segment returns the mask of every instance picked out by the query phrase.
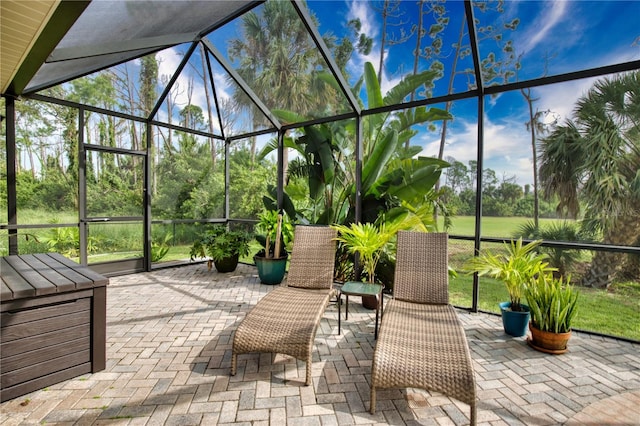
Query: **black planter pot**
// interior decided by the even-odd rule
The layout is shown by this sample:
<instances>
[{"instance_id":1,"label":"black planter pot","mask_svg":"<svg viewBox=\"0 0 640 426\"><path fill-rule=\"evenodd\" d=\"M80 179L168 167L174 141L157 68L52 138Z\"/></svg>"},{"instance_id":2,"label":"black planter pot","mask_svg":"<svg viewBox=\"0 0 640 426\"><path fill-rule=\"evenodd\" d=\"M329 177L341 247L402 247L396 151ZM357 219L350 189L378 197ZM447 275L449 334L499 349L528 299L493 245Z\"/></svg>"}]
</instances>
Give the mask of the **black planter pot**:
<instances>
[{"instance_id":1,"label":"black planter pot","mask_svg":"<svg viewBox=\"0 0 640 426\"><path fill-rule=\"evenodd\" d=\"M239 260L239 256L237 253L236 255L219 260L213 262L215 267L218 272L223 273L234 272L237 267Z\"/></svg>"}]
</instances>

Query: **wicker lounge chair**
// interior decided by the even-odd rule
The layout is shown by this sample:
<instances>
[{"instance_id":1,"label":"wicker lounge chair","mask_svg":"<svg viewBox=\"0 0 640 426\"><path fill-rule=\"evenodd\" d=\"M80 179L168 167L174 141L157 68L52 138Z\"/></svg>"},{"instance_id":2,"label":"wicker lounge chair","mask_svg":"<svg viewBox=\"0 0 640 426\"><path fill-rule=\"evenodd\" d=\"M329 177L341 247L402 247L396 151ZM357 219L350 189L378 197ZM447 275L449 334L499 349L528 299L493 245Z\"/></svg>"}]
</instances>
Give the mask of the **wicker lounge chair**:
<instances>
[{"instance_id":1,"label":"wicker lounge chair","mask_svg":"<svg viewBox=\"0 0 640 426\"><path fill-rule=\"evenodd\" d=\"M398 233L397 256L394 289L394 299L387 304L373 356L371 390L370 413L376 413L376 389L401 388L417 388L440 392L470 405L471 424L476 424L476 386L472 362L464 331L454 309L448 302L447 233L421 233L401 231Z\"/></svg>"},{"instance_id":2,"label":"wicker lounge chair","mask_svg":"<svg viewBox=\"0 0 640 426\"><path fill-rule=\"evenodd\" d=\"M236 330L233 342L231 375L235 375L237 370L237 355L256 352L286 354L306 362L306 385L311 385L311 373L312 355L316 331L329 301L334 292L333 285L333 275L337 232L329 227L296 226L294 242L286 284L281 285L264 296L246 316Z\"/></svg>"}]
</instances>

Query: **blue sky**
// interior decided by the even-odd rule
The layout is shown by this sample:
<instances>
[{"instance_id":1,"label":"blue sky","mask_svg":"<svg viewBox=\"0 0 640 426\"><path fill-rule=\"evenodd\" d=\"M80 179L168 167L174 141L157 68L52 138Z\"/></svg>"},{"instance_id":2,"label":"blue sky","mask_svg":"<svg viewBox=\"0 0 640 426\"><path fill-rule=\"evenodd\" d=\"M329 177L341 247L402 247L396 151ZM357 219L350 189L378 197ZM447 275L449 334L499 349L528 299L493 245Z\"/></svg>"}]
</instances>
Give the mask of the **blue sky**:
<instances>
[{"instance_id":1,"label":"blue sky","mask_svg":"<svg viewBox=\"0 0 640 426\"><path fill-rule=\"evenodd\" d=\"M481 26L491 25L495 27L519 17L520 23L515 31L503 31L503 37L511 39L522 65L517 77L523 80L640 59L640 1L505 1L503 13L474 11ZM485 106L485 166L494 169L499 177L516 176L518 183L522 185L532 182L532 170L530 136L525 125L528 120L528 109L522 94L515 92L487 99ZM309 1L310 6L319 19L321 32L329 30L338 35L348 20L357 17L362 21L365 32L374 38L372 53L366 57L354 56L350 70L355 77L366 59L378 67L382 22L379 10L381 2L359 1ZM473 100L456 102L451 112L456 116L448 134L445 156L452 156L465 163L476 157L477 103ZM548 117L569 117L577 98L588 90L594 78L534 89L532 94L535 99L534 110L553 112ZM385 70L383 74L383 89L391 87L402 77L402 71L410 71L413 65L414 36L405 43L388 47L385 52ZM436 84L446 93L447 74L453 55L453 48L445 49L456 41L460 26L462 1L446 2L450 22L444 36L443 50L446 76ZM397 22L403 21L406 32L417 22L417 1L401 1ZM439 144L439 134L424 132L419 136L427 155L436 155ZM479 47L483 57L489 49L500 53L494 40L480 37ZM457 79L454 91L465 90L466 81ZM392 26L391 31L400 34L400 27ZM431 22L429 15L423 19L428 26ZM426 68L429 62L423 61L421 67Z\"/></svg>"},{"instance_id":2,"label":"blue sky","mask_svg":"<svg viewBox=\"0 0 640 426\"><path fill-rule=\"evenodd\" d=\"M523 80L640 59L640 1L506 1L502 13L491 9L485 12L475 11L480 26L498 28L518 17L520 22L515 31L502 30L503 42L510 39L522 65L516 78ZM530 136L525 125L528 120L527 105L521 93L516 91L485 99L485 166L494 169L499 178L515 176L520 185L532 182ZM309 7L319 20L319 33L332 32L338 39L344 36L349 19L360 18L363 32L373 38L373 47L369 55L354 54L348 66L352 84L361 75L364 63L369 60L378 69L382 32L381 1L308 0ZM448 132L445 154L465 163L476 158L477 102L473 99L454 103L452 111L455 117ZM532 95L536 100L533 110L552 111L551 116L563 119L570 116L575 101L590 88L594 78L533 89ZM444 77L436 82L433 95L446 95L455 50L452 46L457 40L462 19L463 2L455 0L444 3L450 21L443 34L443 49L439 59L445 66ZM392 87L413 69L414 35L404 43L386 46L382 84L383 92ZM401 1L389 30L396 39L404 32L408 34L417 22L417 0ZM413 142L422 145L424 155L437 155L440 131L432 132L421 129L421 133ZM173 71L181 58L177 53L180 49L171 49L157 54L161 60L160 73ZM500 47L493 38L486 39L479 35L479 48L483 57L492 50L500 59ZM230 96L231 88L225 85L222 69L216 68L216 85L220 98ZM237 36L237 20L216 34L215 38L222 40ZM467 77L459 72L454 79L454 93L467 90ZM195 87L192 102L204 106L204 94L201 87ZM473 67L468 57L459 61L457 70ZM432 60L421 59L420 69L428 68ZM427 27L433 23L432 15L426 14L424 20ZM179 79L184 97L188 81ZM223 45L216 43L219 49L227 51ZM422 44L430 42L428 36Z\"/></svg>"}]
</instances>

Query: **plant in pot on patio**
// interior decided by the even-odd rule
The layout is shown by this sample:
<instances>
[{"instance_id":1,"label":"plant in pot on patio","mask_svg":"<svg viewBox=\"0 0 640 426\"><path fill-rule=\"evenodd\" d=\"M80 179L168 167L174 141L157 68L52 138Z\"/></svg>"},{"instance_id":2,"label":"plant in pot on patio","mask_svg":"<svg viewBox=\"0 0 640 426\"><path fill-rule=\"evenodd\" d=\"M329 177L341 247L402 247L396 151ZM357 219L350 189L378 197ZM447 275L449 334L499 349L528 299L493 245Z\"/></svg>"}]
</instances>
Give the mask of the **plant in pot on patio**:
<instances>
[{"instance_id":1,"label":"plant in pot on patio","mask_svg":"<svg viewBox=\"0 0 640 426\"><path fill-rule=\"evenodd\" d=\"M343 245L347 252L358 257L358 262L362 267L367 276L367 282L371 283L375 283L375 272L382 255L391 243L399 230L407 229L414 229L420 226L419 219L415 216L406 216L388 223L382 218L375 223L352 223L351 225L335 224L330 226L339 232L336 240ZM377 305L377 301L375 296L363 296L362 301L363 307L370 309L375 309Z\"/></svg>"},{"instance_id":2,"label":"plant in pot on patio","mask_svg":"<svg viewBox=\"0 0 640 426\"><path fill-rule=\"evenodd\" d=\"M207 258L207 266L210 271L213 264L219 273L234 272L241 256L247 256L249 253L250 242L254 237L250 234L241 230L229 230L224 226L220 225L216 225L204 231L201 237L194 241L190 251L190 260L192 261L198 258Z\"/></svg>"},{"instance_id":3,"label":"plant in pot on patio","mask_svg":"<svg viewBox=\"0 0 640 426\"><path fill-rule=\"evenodd\" d=\"M254 258L260 280L263 284L274 285L281 283L286 272L286 267L288 259L288 253L286 248L290 245L293 240L294 229L286 214L273 210L266 210L260 216L256 229L262 233L255 236L256 240L261 243L264 248L257 253Z\"/></svg>"},{"instance_id":4,"label":"plant in pot on patio","mask_svg":"<svg viewBox=\"0 0 640 426\"><path fill-rule=\"evenodd\" d=\"M504 331L511 336L520 337L525 335L530 316L530 308L522 302L526 286L539 275L555 271L546 261L547 255L536 252L536 248L542 243L540 239L527 244L523 244L522 238L504 243L504 252L493 253L489 250L482 251L467 262L463 269L470 274L477 272L479 276L488 276L503 282L506 286L510 300L499 304L502 316Z\"/></svg>"},{"instance_id":5,"label":"plant in pot on patio","mask_svg":"<svg viewBox=\"0 0 640 426\"><path fill-rule=\"evenodd\" d=\"M529 326L531 337L528 341L529 345L540 351L553 354L561 354L567 351L567 343L571 335L571 323L577 312L578 293L569 283L571 279L556 278L551 274L540 274L537 278L528 284L525 289L525 296L531 312L531 319Z\"/></svg>"}]
</instances>

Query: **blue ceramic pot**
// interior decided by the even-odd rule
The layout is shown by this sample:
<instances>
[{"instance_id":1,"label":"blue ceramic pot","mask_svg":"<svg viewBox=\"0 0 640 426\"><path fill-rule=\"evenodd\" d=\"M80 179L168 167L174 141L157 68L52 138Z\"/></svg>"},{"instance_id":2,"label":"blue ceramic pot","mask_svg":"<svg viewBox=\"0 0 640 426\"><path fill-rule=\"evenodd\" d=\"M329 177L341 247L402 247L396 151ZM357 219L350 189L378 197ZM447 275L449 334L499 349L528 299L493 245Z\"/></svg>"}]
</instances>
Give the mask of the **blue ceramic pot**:
<instances>
[{"instance_id":1,"label":"blue ceramic pot","mask_svg":"<svg viewBox=\"0 0 640 426\"><path fill-rule=\"evenodd\" d=\"M510 310L511 302L503 302L499 304L502 316L503 326L505 332L510 335L516 337L520 337L526 334L527 329L530 318L530 308L526 305L521 304L523 311L514 311Z\"/></svg>"}]
</instances>

